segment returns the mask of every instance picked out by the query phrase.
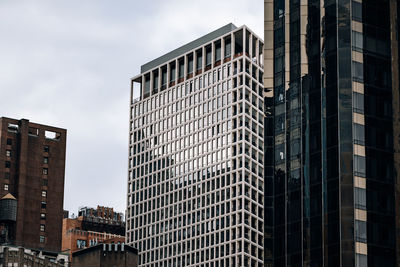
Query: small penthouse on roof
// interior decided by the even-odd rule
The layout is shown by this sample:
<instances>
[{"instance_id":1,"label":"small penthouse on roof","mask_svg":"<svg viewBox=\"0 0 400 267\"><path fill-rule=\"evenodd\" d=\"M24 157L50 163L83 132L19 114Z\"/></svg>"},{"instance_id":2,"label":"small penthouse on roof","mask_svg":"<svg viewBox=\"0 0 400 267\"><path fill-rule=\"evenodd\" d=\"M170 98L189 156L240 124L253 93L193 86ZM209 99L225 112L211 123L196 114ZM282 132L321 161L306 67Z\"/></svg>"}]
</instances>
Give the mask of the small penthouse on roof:
<instances>
[{"instance_id":1,"label":"small penthouse on roof","mask_svg":"<svg viewBox=\"0 0 400 267\"><path fill-rule=\"evenodd\" d=\"M237 27L234 24L230 23L222 27L197 39L174 50L141 66L141 73L131 79L131 98L132 103L140 99L144 99L168 88L192 78L210 69L240 56L244 53L255 62L261 65L263 64L263 41L245 26ZM134 99L134 95L141 97ZM141 94L136 94L138 90Z\"/></svg>"}]
</instances>

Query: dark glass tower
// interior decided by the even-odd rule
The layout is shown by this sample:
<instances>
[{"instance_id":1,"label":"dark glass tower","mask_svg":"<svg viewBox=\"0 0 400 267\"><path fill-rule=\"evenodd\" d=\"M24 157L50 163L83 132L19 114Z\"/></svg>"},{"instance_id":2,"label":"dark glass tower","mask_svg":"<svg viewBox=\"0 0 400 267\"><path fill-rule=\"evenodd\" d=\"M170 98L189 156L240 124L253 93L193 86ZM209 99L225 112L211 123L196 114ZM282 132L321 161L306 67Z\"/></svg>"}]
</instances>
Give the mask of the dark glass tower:
<instances>
[{"instance_id":1,"label":"dark glass tower","mask_svg":"<svg viewBox=\"0 0 400 267\"><path fill-rule=\"evenodd\" d=\"M399 6L396 0L265 0L265 61L264 82L268 107L265 122L274 126L265 128L265 140L271 140L272 145L265 142L266 158L274 156L272 161L265 160L265 266L398 266L400 238L395 228L399 229L400 191L400 126L398 52L398 16Z\"/></svg>"}]
</instances>

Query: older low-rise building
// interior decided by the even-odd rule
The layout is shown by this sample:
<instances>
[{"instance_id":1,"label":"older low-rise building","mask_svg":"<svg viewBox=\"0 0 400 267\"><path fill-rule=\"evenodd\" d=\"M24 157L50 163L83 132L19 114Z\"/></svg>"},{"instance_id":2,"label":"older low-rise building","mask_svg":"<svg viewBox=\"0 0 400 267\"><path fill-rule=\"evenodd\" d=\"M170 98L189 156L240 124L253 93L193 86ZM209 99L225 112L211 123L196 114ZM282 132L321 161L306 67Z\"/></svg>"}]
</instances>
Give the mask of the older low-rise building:
<instances>
[{"instance_id":1,"label":"older low-rise building","mask_svg":"<svg viewBox=\"0 0 400 267\"><path fill-rule=\"evenodd\" d=\"M125 243L125 224L123 220L123 214L116 212L111 208L98 206L96 209L85 207L79 210L77 218L63 218L63 230L62 251L72 255L72 253L79 250L97 245L101 243Z\"/></svg>"},{"instance_id":2,"label":"older low-rise building","mask_svg":"<svg viewBox=\"0 0 400 267\"><path fill-rule=\"evenodd\" d=\"M61 253L51 253L43 251L38 251L27 249L23 247L7 245L2 245L4 246L0 246L0 267L12 266L45 267L69 267L68 255Z\"/></svg>"},{"instance_id":3,"label":"older low-rise building","mask_svg":"<svg viewBox=\"0 0 400 267\"><path fill-rule=\"evenodd\" d=\"M102 244L98 245L82 250L73 253L73 267L107 267L111 266L116 267L138 267L138 250L130 246L123 244Z\"/></svg>"}]
</instances>

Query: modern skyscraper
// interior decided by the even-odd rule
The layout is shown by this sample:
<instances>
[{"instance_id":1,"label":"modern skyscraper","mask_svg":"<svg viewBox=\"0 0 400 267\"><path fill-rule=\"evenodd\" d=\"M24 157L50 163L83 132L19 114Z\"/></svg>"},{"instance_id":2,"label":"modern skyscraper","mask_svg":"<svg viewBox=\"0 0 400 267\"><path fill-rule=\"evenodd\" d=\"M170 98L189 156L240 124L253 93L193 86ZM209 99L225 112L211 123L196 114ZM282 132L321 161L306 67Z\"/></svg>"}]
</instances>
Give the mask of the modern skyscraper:
<instances>
[{"instance_id":1,"label":"modern skyscraper","mask_svg":"<svg viewBox=\"0 0 400 267\"><path fill-rule=\"evenodd\" d=\"M245 26L237 28L233 24L229 24L142 66L140 74L132 79L128 188L127 199L127 243L138 248L141 266L260 266L263 262L263 203L264 199L263 166L263 77L262 61L263 41ZM139 93L140 97L135 99L134 94Z\"/></svg>"},{"instance_id":2,"label":"modern skyscraper","mask_svg":"<svg viewBox=\"0 0 400 267\"><path fill-rule=\"evenodd\" d=\"M17 199L17 209L16 224L10 228L7 239L13 244L30 249L44 250L58 253L61 249L63 210L66 139L66 130L49 126L32 123L25 119L18 120L0 117L0 197L10 194Z\"/></svg>"},{"instance_id":3,"label":"modern skyscraper","mask_svg":"<svg viewBox=\"0 0 400 267\"><path fill-rule=\"evenodd\" d=\"M266 134L274 138L274 146L266 148L274 152L274 160L265 166L272 169L265 177L266 216L265 241L266 266L398 266L400 241L398 232L399 224L400 145L398 43L398 6L396 0L311 0L305 1L265 0L265 72L264 83L266 90L274 93L271 104L275 128Z\"/></svg>"}]
</instances>

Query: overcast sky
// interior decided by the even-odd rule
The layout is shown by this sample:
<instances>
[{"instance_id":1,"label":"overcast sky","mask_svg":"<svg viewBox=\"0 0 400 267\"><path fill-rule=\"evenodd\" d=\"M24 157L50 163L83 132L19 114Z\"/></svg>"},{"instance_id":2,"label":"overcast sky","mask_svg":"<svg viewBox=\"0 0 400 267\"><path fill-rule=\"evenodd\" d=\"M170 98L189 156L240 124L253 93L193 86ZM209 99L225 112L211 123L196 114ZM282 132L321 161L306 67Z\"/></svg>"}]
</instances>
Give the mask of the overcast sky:
<instances>
[{"instance_id":1,"label":"overcast sky","mask_svg":"<svg viewBox=\"0 0 400 267\"><path fill-rule=\"evenodd\" d=\"M64 208L76 214L79 207L103 205L113 207L119 211L125 211L128 156L129 99L130 78L140 73L140 66L176 48L231 22L238 26L247 25L263 39L263 0L203 0L199 1L185 0L108 0L36 0L0 0L0 115L17 119L26 118L33 122L50 125L67 129L67 154L65 182Z\"/></svg>"}]
</instances>

